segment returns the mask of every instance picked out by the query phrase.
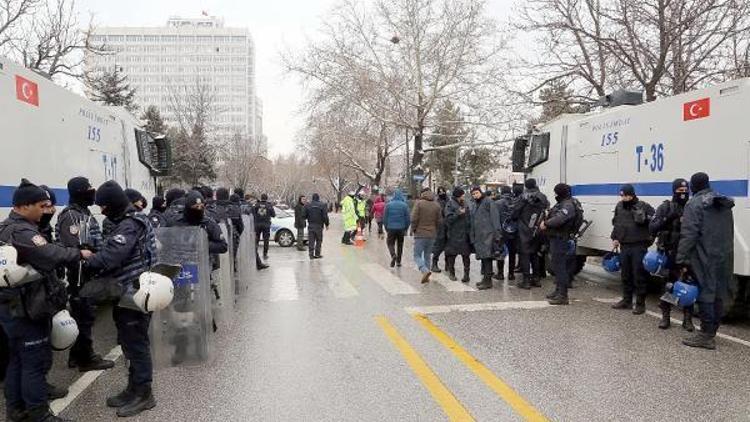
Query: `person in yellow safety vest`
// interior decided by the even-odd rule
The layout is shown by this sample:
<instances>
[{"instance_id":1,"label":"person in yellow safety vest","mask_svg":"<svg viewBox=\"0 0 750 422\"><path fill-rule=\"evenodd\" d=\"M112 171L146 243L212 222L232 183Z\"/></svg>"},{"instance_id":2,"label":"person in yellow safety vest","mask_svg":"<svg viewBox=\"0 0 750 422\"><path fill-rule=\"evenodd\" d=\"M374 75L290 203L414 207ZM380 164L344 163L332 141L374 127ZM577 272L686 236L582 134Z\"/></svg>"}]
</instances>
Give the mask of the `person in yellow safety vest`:
<instances>
[{"instance_id":1,"label":"person in yellow safety vest","mask_svg":"<svg viewBox=\"0 0 750 422\"><path fill-rule=\"evenodd\" d=\"M360 228L364 231L366 224L367 219L366 210L366 199L364 193L360 193L355 200L357 217L357 221Z\"/></svg>"},{"instance_id":2,"label":"person in yellow safety vest","mask_svg":"<svg viewBox=\"0 0 750 422\"><path fill-rule=\"evenodd\" d=\"M342 239L343 244L351 245L353 244L352 240L355 234L357 226L357 214L355 206L355 192L350 192L341 202L341 210L343 219L344 233Z\"/></svg>"}]
</instances>

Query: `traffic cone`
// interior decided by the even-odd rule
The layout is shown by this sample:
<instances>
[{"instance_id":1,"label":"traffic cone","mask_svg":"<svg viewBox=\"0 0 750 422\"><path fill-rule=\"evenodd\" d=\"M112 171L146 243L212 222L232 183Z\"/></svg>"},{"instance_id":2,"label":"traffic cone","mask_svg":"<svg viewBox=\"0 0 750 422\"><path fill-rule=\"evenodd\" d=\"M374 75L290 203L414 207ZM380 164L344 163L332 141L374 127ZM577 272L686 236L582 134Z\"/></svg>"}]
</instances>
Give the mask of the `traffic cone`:
<instances>
[{"instance_id":1,"label":"traffic cone","mask_svg":"<svg viewBox=\"0 0 750 422\"><path fill-rule=\"evenodd\" d=\"M361 227L358 227L357 230L355 237L355 246L359 247L363 247L365 242L364 237L362 233Z\"/></svg>"}]
</instances>

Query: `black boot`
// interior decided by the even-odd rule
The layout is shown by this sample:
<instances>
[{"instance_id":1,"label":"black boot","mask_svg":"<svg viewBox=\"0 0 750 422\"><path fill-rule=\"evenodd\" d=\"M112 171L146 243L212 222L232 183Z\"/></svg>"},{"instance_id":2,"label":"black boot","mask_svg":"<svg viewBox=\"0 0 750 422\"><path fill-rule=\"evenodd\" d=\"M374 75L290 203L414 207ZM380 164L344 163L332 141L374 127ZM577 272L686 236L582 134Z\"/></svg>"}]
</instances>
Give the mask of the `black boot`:
<instances>
[{"instance_id":1,"label":"black boot","mask_svg":"<svg viewBox=\"0 0 750 422\"><path fill-rule=\"evenodd\" d=\"M113 408L118 408L123 406L133 400L135 396L134 389L129 381L125 389L121 392L114 396L108 397L106 400L106 406Z\"/></svg>"},{"instance_id":2,"label":"black boot","mask_svg":"<svg viewBox=\"0 0 750 422\"><path fill-rule=\"evenodd\" d=\"M497 272L493 277L495 280L502 281L504 280L504 261L497 261Z\"/></svg>"},{"instance_id":3,"label":"black boot","mask_svg":"<svg viewBox=\"0 0 750 422\"><path fill-rule=\"evenodd\" d=\"M446 272L447 270L449 280L453 281L457 281L457 278L455 274L455 267L449 263L447 263L446 266Z\"/></svg>"},{"instance_id":4,"label":"black boot","mask_svg":"<svg viewBox=\"0 0 750 422\"><path fill-rule=\"evenodd\" d=\"M72 362L69 362L69 368L71 363L74 363L78 368L80 372L85 372L99 370L104 370L109 369L114 367L114 361L108 360L103 359L100 355L92 354L89 358L83 361L72 359Z\"/></svg>"},{"instance_id":5,"label":"black boot","mask_svg":"<svg viewBox=\"0 0 750 422\"><path fill-rule=\"evenodd\" d=\"M14 408L12 409L6 409L6 420L10 422L20 422L27 421L28 416L26 411L20 408Z\"/></svg>"},{"instance_id":6,"label":"black boot","mask_svg":"<svg viewBox=\"0 0 750 422\"><path fill-rule=\"evenodd\" d=\"M117 409L117 415L120 417L129 417L137 415L146 410L152 409L156 406L156 402L152 392L151 385L149 384L134 387L134 392L133 399L124 405Z\"/></svg>"},{"instance_id":7,"label":"black boot","mask_svg":"<svg viewBox=\"0 0 750 422\"><path fill-rule=\"evenodd\" d=\"M395 256L391 258L390 266L391 268L395 267L396 263L396 258Z\"/></svg>"},{"instance_id":8,"label":"black boot","mask_svg":"<svg viewBox=\"0 0 750 422\"><path fill-rule=\"evenodd\" d=\"M644 314L646 310L645 307L645 296L638 295L636 299L636 303L635 307L632 312L633 314L638 315Z\"/></svg>"},{"instance_id":9,"label":"black boot","mask_svg":"<svg viewBox=\"0 0 750 422\"><path fill-rule=\"evenodd\" d=\"M557 289L552 292L546 295L545 297L548 299L552 299L558 296L559 296L558 290Z\"/></svg>"},{"instance_id":10,"label":"black boot","mask_svg":"<svg viewBox=\"0 0 750 422\"><path fill-rule=\"evenodd\" d=\"M431 272L436 273L441 273L442 271L439 267L437 258L433 258L432 263Z\"/></svg>"},{"instance_id":11,"label":"black boot","mask_svg":"<svg viewBox=\"0 0 750 422\"><path fill-rule=\"evenodd\" d=\"M45 405L37 406L29 409L25 412L26 418L19 420L34 422L68 422L71 420L60 418L54 415L46 404Z\"/></svg>"},{"instance_id":12,"label":"black boot","mask_svg":"<svg viewBox=\"0 0 750 422\"><path fill-rule=\"evenodd\" d=\"M632 297L626 296L624 296L620 301L612 305L613 310L614 309L631 309L632 307Z\"/></svg>"},{"instance_id":13,"label":"black boot","mask_svg":"<svg viewBox=\"0 0 750 422\"><path fill-rule=\"evenodd\" d=\"M523 278L521 282L517 284L516 288L517 287L521 289L529 290L531 289L531 285L529 279L525 278Z\"/></svg>"},{"instance_id":14,"label":"black boot","mask_svg":"<svg viewBox=\"0 0 750 422\"><path fill-rule=\"evenodd\" d=\"M682 325L683 329L689 332L693 332L695 328L692 319L692 307L688 307L690 308L685 308L683 311L683 320Z\"/></svg>"},{"instance_id":15,"label":"black boot","mask_svg":"<svg viewBox=\"0 0 750 422\"><path fill-rule=\"evenodd\" d=\"M542 287L542 286L540 278L537 277L533 277L530 281L530 286L533 287L539 288Z\"/></svg>"},{"instance_id":16,"label":"black boot","mask_svg":"<svg viewBox=\"0 0 750 422\"><path fill-rule=\"evenodd\" d=\"M476 285L477 290L483 290L492 288L492 280L491 275L483 275L483 278L481 282Z\"/></svg>"},{"instance_id":17,"label":"black boot","mask_svg":"<svg viewBox=\"0 0 750 422\"><path fill-rule=\"evenodd\" d=\"M463 277L461 281L464 283L469 283L470 281L470 273L468 270L464 270L464 272Z\"/></svg>"},{"instance_id":18,"label":"black boot","mask_svg":"<svg viewBox=\"0 0 750 422\"><path fill-rule=\"evenodd\" d=\"M48 396L49 400L54 400L66 397L68 394L68 389L63 387L58 387L51 384L47 383Z\"/></svg>"},{"instance_id":19,"label":"black boot","mask_svg":"<svg viewBox=\"0 0 750 422\"><path fill-rule=\"evenodd\" d=\"M704 332L700 332L687 338L682 341L683 344L690 347L701 348L712 350L716 348L715 341L713 336Z\"/></svg>"},{"instance_id":20,"label":"black boot","mask_svg":"<svg viewBox=\"0 0 750 422\"><path fill-rule=\"evenodd\" d=\"M510 271L507 278L510 281L515 281L516 278L513 271Z\"/></svg>"},{"instance_id":21,"label":"black boot","mask_svg":"<svg viewBox=\"0 0 750 422\"><path fill-rule=\"evenodd\" d=\"M660 305L662 312L661 320L660 321L658 325L659 330L660 329L666 329L670 328L671 324L670 313L669 305L667 303L666 305L662 302Z\"/></svg>"},{"instance_id":22,"label":"black boot","mask_svg":"<svg viewBox=\"0 0 750 422\"><path fill-rule=\"evenodd\" d=\"M568 305L569 301L568 297L564 297L560 295L557 295L553 297L547 300L550 305Z\"/></svg>"}]
</instances>

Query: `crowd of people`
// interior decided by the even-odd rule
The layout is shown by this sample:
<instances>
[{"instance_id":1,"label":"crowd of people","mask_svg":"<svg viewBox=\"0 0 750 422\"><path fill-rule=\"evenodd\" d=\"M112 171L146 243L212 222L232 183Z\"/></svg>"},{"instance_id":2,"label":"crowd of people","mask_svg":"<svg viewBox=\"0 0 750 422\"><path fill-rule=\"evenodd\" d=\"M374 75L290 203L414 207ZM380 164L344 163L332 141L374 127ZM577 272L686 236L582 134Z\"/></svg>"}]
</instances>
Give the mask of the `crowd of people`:
<instances>
[{"instance_id":1,"label":"crowd of people","mask_svg":"<svg viewBox=\"0 0 750 422\"><path fill-rule=\"evenodd\" d=\"M456 261L461 256L462 282L470 283L471 254L480 262L482 279L475 285L478 290L492 289L494 281L508 280L521 289L539 288L548 271L554 273L555 287L546 297L551 305L569 305L568 291L580 266L576 255L577 241L585 224L583 205L572 195L572 188L563 182L554 186L555 204L551 205L545 194L540 191L535 179L529 178L522 184L501 187L495 191L472 187L467 192L459 186L449 192L440 186L434 194L429 188L423 189L416 200L409 202L397 188L388 199L381 191L369 196L351 191L341 202L344 233L341 243L350 245L359 231L372 231L372 221L376 221L378 239L385 237L392 267L401 267L405 235L413 234L413 259L421 274L421 283L428 283L432 274L441 272L439 257L444 255L444 269L450 280L458 281ZM715 348L714 340L729 293L729 284L733 271L733 200L712 190L707 174L697 172L690 180L678 179L673 182L673 197L660 205L656 211L650 204L639 199L633 185L624 183L619 190L620 200L614 209L611 237L621 267L622 297L612 308L631 310L636 316L645 313L647 284L652 275L657 275L669 281L684 280L699 286L698 306L700 310L701 331L682 342L690 347ZM667 257L658 274L649 274L644 266L644 258L655 241L658 252ZM672 304L662 299L659 306L662 312L659 328L669 329ZM692 305L683 307L683 328L690 333L694 331ZM515 272L521 272L521 280L516 280ZM552 268L546 268L547 256ZM664 283L667 290L672 283Z\"/></svg>"}]
</instances>

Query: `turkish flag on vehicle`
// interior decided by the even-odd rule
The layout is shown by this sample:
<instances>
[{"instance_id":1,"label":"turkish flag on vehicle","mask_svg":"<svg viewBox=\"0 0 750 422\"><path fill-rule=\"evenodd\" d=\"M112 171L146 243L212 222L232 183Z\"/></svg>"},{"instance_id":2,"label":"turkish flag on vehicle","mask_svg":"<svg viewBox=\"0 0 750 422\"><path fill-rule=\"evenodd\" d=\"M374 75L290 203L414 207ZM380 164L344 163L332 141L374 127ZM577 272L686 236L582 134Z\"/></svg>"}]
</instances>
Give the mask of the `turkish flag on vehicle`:
<instances>
[{"instance_id":1,"label":"turkish flag on vehicle","mask_svg":"<svg viewBox=\"0 0 750 422\"><path fill-rule=\"evenodd\" d=\"M698 119L708 117L710 114L710 98L705 98L683 104L683 120L686 121Z\"/></svg>"},{"instance_id":2,"label":"turkish flag on vehicle","mask_svg":"<svg viewBox=\"0 0 750 422\"><path fill-rule=\"evenodd\" d=\"M17 99L24 102L31 104L35 106L39 106L39 98L38 85L31 81L20 76L16 75L16 85Z\"/></svg>"}]
</instances>

